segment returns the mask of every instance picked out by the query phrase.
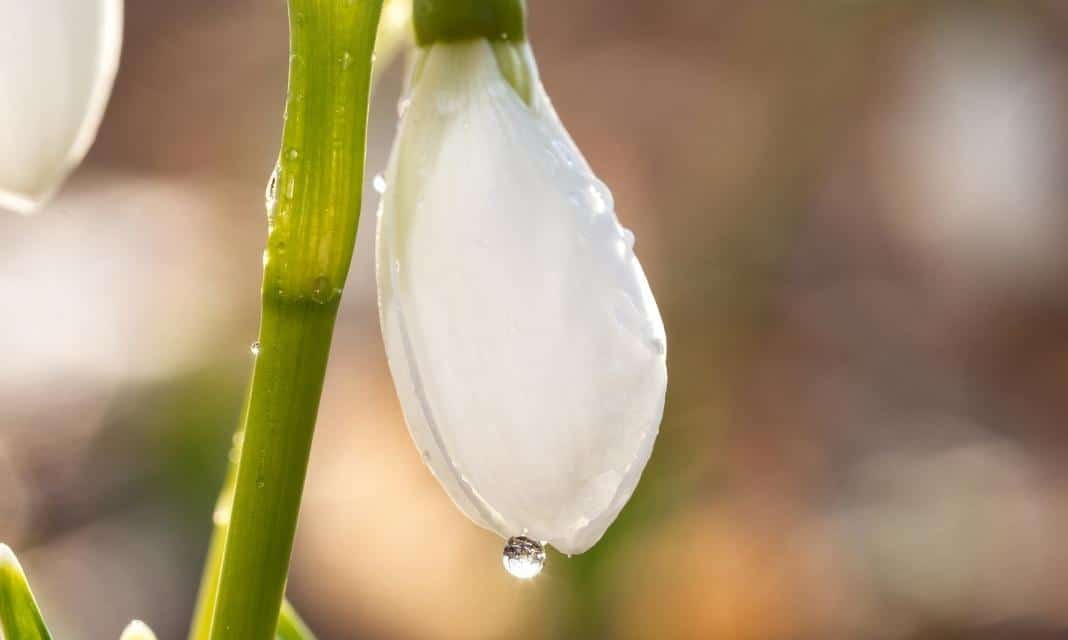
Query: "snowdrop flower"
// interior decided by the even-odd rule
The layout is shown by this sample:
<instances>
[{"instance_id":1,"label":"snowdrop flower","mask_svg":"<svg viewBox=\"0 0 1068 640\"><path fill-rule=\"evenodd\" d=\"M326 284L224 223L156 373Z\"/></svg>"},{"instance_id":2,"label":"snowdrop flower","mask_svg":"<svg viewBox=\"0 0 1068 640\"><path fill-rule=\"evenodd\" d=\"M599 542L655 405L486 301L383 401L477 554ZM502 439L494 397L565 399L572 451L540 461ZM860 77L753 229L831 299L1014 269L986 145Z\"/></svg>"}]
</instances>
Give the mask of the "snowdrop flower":
<instances>
[{"instance_id":1,"label":"snowdrop flower","mask_svg":"<svg viewBox=\"0 0 1068 640\"><path fill-rule=\"evenodd\" d=\"M0 146L0 207L28 214L43 204L84 157L96 134L112 88L121 48L123 0L0 0Z\"/></svg>"},{"instance_id":2,"label":"snowdrop flower","mask_svg":"<svg viewBox=\"0 0 1068 640\"><path fill-rule=\"evenodd\" d=\"M426 463L458 506L474 522L511 540L505 550L504 564L518 577L535 575L545 557L538 542L547 542L566 554L582 553L597 542L627 502L651 453L663 411L666 383L666 334L655 302L633 248L633 235L618 223L610 191L598 180L557 117L541 86L527 42L468 38L422 43L386 176L377 238L377 270L381 323L390 366L410 432Z\"/></svg>"},{"instance_id":3,"label":"snowdrop flower","mask_svg":"<svg viewBox=\"0 0 1068 640\"><path fill-rule=\"evenodd\" d=\"M120 640L156 640L156 636L148 626L143 622L139 620L133 620L125 629L120 637Z\"/></svg>"}]
</instances>

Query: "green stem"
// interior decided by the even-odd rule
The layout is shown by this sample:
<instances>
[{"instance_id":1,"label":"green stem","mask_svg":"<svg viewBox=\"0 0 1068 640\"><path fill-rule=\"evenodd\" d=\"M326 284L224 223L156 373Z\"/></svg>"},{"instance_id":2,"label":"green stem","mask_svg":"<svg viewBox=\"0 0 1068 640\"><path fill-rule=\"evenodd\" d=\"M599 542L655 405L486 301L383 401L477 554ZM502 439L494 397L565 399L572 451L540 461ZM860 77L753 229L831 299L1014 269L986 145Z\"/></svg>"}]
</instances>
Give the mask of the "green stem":
<instances>
[{"instance_id":1,"label":"green stem","mask_svg":"<svg viewBox=\"0 0 1068 640\"><path fill-rule=\"evenodd\" d=\"M268 245L264 255L263 299L259 343L244 427L244 437L211 630L212 640L270 640L274 635L281 606L314 427L338 305L351 260L360 210L368 97L375 34L382 0L290 0L290 73L285 125L278 166L270 184Z\"/></svg>"}]
</instances>

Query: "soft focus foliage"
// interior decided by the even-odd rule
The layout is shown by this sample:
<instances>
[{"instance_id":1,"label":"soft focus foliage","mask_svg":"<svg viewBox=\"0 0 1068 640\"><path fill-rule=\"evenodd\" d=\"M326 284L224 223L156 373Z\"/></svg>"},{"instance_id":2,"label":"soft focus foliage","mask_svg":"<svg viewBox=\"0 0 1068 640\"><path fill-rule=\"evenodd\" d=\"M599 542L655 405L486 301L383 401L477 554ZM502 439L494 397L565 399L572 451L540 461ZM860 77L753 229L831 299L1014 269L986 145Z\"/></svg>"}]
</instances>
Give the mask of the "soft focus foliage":
<instances>
[{"instance_id":1,"label":"soft focus foliage","mask_svg":"<svg viewBox=\"0 0 1068 640\"><path fill-rule=\"evenodd\" d=\"M671 342L669 396L655 454L632 500L594 550L571 559L553 553L539 578L519 585L500 569L500 540L460 516L411 447L388 375L375 308L372 250L374 216L367 215L341 312L311 465L288 593L319 638L476 639L480 638L1046 640L1068 634L1068 400L1066 195L1061 174L1068 149L1068 9L1060 0L907 2L824 0L810 2L541 0L530 3L530 34L553 103L632 230ZM0 215L0 292L9 304L1 322L0 537L16 549L57 638L112 638L132 618L148 619L161 639L184 635L254 338L264 235L263 184L276 155L286 68L286 25L281 3L128 1L125 59L97 145L56 201L32 219ZM400 92L400 64L384 71L374 107L368 167L384 170Z\"/></svg>"}]
</instances>

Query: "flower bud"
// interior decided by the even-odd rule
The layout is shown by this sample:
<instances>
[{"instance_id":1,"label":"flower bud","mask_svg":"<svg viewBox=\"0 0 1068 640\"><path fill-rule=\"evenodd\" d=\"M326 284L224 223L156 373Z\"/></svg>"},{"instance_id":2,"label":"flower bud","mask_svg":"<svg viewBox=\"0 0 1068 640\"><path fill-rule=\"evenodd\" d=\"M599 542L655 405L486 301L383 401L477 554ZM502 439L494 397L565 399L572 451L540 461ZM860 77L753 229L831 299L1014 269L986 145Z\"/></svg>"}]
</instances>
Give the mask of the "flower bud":
<instances>
[{"instance_id":1,"label":"flower bud","mask_svg":"<svg viewBox=\"0 0 1068 640\"><path fill-rule=\"evenodd\" d=\"M619 224L610 192L594 174L560 122L541 85L527 43L511 43L519 57L520 73L503 74L500 53L484 38L437 43L421 51L387 171L377 239L377 271L382 331L393 376L412 437L433 473L468 518L506 538L521 536L551 544L564 553L582 553L599 539L628 500L651 453L663 411L666 384L665 331L645 275L633 251L633 235ZM526 78L530 95L521 95L514 77Z\"/></svg>"}]
</instances>

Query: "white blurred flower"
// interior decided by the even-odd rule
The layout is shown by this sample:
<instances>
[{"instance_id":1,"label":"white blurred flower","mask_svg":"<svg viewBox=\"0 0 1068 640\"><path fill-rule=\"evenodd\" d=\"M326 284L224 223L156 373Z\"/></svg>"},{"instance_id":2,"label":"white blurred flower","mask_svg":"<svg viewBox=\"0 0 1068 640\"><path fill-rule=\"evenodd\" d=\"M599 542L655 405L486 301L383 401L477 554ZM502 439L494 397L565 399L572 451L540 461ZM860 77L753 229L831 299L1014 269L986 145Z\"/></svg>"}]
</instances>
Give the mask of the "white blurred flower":
<instances>
[{"instance_id":1,"label":"white blurred flower","mask_svg":"<svg viewBox=\"0 0 1068 640\"><path fill-rule=\"evenodd\" d=\"M610 192L596 177L558 119L539 81L527 45L471 41L435 44L421 52L388 169L379 225L377 256L381 322L390 365L411 433L428 465L455 502L471 520L506 537L524 535L570 553L584 552L600 538L629 498L650 455L662 415L666 384L664 325L633 247L633 235L618 224ZM493 47L505 47L503 63L522 70L518 92L503 74Z\"/></svg>"},{"instance_id":2,"label":"white blurred flower","mask_svg":"<svg viewBox=\"0 0 1068 640\"><path fill-rule=\"evenodd\" d=\"M43 204L84 157L95 137L111 92L121 49L123 0L0 0L0 148L0 207L28 214Z\"/></svg>"},{"instance_id":3,"label":"white blurred flower","mask_svg":"<svg viewBox=\"0 0 1068 640\"><path fill-rule=\"evenodd\" d=\"M888 129L892 175L902 177L893 186L893 197L906 237L930 254L934 262L947 270L954 289L1025 290L1048 282L1062 266L1064 221L1059 203L1063 189L1061 146L1056 132L1062 127L1059 73L1036 31L1039 27L996 13L950 11L937 17L908 43L904 98Z\"/></svg>"},{"instance_id":4,"label":"white blurred flower","mask_svg":"<svg viewBox=\"0 0 1068 640\"><path fill-rule=\"evenodd\" d=\"M148 626L143 622L139 620L134 620L125 628L119 640L156 640L156 636Z\"/></svg>"}]
</instances>

